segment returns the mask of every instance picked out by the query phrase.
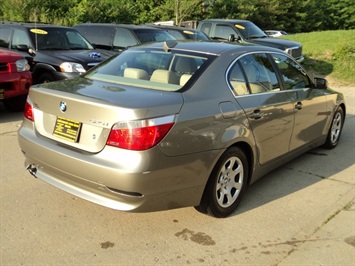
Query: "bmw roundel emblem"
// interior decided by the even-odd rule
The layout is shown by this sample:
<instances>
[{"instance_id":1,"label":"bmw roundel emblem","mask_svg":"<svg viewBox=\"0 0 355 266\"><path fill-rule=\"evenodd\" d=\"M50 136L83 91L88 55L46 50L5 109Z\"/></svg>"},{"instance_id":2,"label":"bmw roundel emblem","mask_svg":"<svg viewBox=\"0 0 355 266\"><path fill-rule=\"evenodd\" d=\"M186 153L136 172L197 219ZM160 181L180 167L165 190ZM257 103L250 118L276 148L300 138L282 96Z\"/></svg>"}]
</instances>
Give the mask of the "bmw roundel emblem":
<instances>
[{"instance_id":1,"label":"bmw roundel emblem","mask_svg":"<svg viewBox=\"0 0 355 266\"><path fill-rule=\"evenodd\" d=\"M59 106L61 111L64 112L67 110L67 106L65 102L63 101L61 101Z\"/></svg>"}]
</instances>

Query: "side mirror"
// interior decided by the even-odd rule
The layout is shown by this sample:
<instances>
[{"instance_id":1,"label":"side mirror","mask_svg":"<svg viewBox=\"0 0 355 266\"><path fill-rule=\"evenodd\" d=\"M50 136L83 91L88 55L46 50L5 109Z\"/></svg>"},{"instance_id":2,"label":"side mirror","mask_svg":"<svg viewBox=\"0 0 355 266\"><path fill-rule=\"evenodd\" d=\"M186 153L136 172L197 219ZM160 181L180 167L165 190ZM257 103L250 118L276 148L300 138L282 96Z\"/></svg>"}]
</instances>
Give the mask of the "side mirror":
<instances>
[{"instance_id":1,"label":"side mirror","mask_svg":"<svg viewBox=\"0 0 355 266\"><path fill-rule=\"evenodd\" d=\"M20 44L16 46L16 49L20 51L28 52L29 47L27 45L23 44Z\"/></svg>"},{"instance_id":2,"label":"side mirror","mask_svg":"<svg viewBox=\"0 0 355 266\"><path fill-rule=\"evenodd\" d=\"M316 88L321 89L327 89L328 87L328 83L326 79L322 78L315 77L314 79L315 85Z\"/></svg>"},{"instance_id":3,"label":"side mirror","mask_svg":"<svg viewBox=\"0 0 355 266\"><path fill-rule=\"evenodd\" d=\"M21 44L16 46L17 50L25 52L27 52L29 55L34 56L36 55L36 53L33 49L28 47L28 46L24 44Z\"/></svg>"}]
</instances>

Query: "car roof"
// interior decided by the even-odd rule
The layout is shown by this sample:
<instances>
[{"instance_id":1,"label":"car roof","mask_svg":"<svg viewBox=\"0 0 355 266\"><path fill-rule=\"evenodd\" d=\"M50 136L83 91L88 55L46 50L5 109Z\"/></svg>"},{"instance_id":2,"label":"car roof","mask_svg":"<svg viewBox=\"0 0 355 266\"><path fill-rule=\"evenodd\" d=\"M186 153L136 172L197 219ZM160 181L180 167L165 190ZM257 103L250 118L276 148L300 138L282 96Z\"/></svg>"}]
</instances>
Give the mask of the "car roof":
<instances>
[{"instance_id":1,"label":"car roof","mask_svg":"<svg viewBox=\"0 0 355 266\"><path fill-rule=\"evenodd\" d=\"M228 23L235 23L246 22L250 22L249 20L235 19L208 19L200 21L203 22L213 22Z\"/></svg>"},{"instance_id":2,"label":"car roof","mask_svg":"<svg viewBox=\"0 0 355 266\"><path fill-rule=\"evenodd\" d=\"M192 28L184 27L175 26L161 25L157 24L155 25L153 24L149 25L151 24L146 24L146 25L157 28L167 29L171 29L181 31L187 31L198 32L200 31Z\"/></svg>"},{"instance_id":3,"label":"car roof","mask_svg":"<svg viewBox=\"0 0 355 266\"><path fill-rule=\"evenodd\" d=\"M199 41L199 42L188 40L173 40L171 41L162 42L158 42L147 44L145 44L129 48L130 49L153 48L158 48L170 50L178 50L188 52L192 52L204 54L211 54L218 55L231 50L235 50L236 53L240 52L241 53L245 52L262 51L269 51L273 52L284 53L278 49L265 46L250 44L241 44L224 42L208 41Z\"/></svg>"},{"instance_id":4,"label":"car roof","mask_svg":"<svg viewBox=\"0 0 355 266\"><path fill-rule=\"evenodd\" d=\"M49 24L44 23L28 22L7 22L3 21L2 20L1 25L16 26L18 26L26 28L40 27L41 28L61 28L70 29L70 27L63 26L59 25Z\"/></svg>"},{"instance_id":5,"label":"car roof","mask_svg":"<svg viewBox=\"0 0 355 266\"><path fill-rule=\"evenodd\" d=\"M85 26L94 26L105 27L118 28L116 27L131 29L152 29L154 30L158 28L146 25L129 24L121 23L115 24L117 23L96 23L86 22L88 23L83 23L74 25L74 28L78 26L78 27Z\"/></svg>"}]
</instances>

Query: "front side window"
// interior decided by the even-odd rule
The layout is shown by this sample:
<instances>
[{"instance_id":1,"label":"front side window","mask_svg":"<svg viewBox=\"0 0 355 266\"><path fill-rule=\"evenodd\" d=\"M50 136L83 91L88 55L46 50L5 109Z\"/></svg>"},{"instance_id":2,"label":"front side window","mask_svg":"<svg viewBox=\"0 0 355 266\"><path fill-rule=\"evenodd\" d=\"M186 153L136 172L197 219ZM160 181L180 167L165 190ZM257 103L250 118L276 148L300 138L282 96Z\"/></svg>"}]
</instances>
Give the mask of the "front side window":
<instances>
[{"instance_id":1,"label":"front side window","mask_svg":"<svg viewBox=\"0 0 355 266\"><path fill-rule=\"evenodd\" d=\"M216 25L215 36L212 38L219 39L228 39L231 34L236 35L236 33L234 29L230 26L226 25Z\"/></svg>"},{"instance_id":2,"label":"front side window","mask_svg":"<svg viewBox=\"0 0 355 266\"><path fill-rule=\"evenodd\" d=\"M93 71L89 72L85 77L91 79L126 85L137 86L142 88L163 90L174 91L178 90L182 87L195 75L204 68L213 56L210 55L205 57L195 54L187 54L171 52L165 52L164 50L136 49L128 49L112 59L105 62Z\"/></svg>"},{"instance_id":3,"label":"front side window","mask_svg":"<svg viewBox=\"0 0 355 266\"><path fill-rule=\"evenodd\" d=\"M286 91L287 90L305 88L310 88L311 84L308 77L302 67L297 63L295 61L284 55L278 54L272 54L273 59L278 67L282 77Z\"/></svg>"},{"instance_id":4,"label":"front side window","mask_svg":"<svg viewBox=\"0 0 355 266\"><path fill-rule=\"evenodd\" d=\"M12 49L16 49L18 45L28 45L26 46L30 47L30 42L29 38L27 34L24 30L16 29L15 28L12 40L11 47Z\"/></svg>"},{"instance_id":5,"label":"front side window","mask_svg":"<svg viewBox=\"0 0 355 266\"><path fill-rule=\"evenodd\" d=\"M8 48L9 46L9 38L11 30L7 28L0 27L0 47Z\"/></svg>"}]
</instances>

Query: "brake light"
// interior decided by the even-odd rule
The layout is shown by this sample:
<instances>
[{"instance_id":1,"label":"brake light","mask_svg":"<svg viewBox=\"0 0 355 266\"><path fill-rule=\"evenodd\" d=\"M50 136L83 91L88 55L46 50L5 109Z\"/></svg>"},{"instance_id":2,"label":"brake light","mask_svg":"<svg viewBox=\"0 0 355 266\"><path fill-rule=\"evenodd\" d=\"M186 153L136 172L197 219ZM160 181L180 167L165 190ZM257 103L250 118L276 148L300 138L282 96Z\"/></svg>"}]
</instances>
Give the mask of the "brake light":
<instances>
[{"instance_id":1,"label":"brake light","mask_svg":"<svg viewBox=\"0 0 355 266\"><path fill-rule=\"evenodd\" d=\"M174 124L175 120L175 116L166 116L168 117L163 117L152 119L133 121L122 122L115 124L111 130L109 137L107 141L107 145L132 150L146 150L151 148L158 144L167 134Z\"/></svg>"},{"instance_id":2,"label":"brake light","mask_svg":"<svg viewBox=\"0 0 355 266\"><path fill-rule=\"evenodd\" d=\"M26 101L24 110L24 114L25 118L29 119L30 121L34 121L33 110L32 105L27 101Z\"/></svg>"}]
</instances>

